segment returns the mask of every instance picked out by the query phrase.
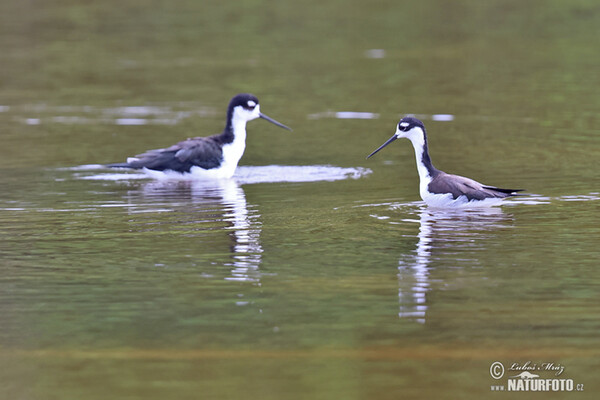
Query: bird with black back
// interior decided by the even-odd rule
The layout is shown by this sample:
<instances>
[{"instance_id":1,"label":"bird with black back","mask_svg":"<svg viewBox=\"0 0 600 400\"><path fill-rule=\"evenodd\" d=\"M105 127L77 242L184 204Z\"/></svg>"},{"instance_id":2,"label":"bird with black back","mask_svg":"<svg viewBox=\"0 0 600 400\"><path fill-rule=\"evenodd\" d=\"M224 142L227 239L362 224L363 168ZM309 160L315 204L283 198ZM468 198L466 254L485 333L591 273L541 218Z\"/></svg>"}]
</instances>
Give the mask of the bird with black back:
<instances>
[{"instance_id":1,"label":"bird with black back","mask_svg":"<svg viewBox=\"0 0 600 400\"><path fill-rule=\"evenodd\" d=\"M257 97L251 94L243 93L233 97L228 105L226 125L222 133L204 137L196 137L185 140L166 148L150 150L130 158L124 163L107 164L108 167L117 168L144 169L150 172L177 173L181 174L196 173L202 177L221 178L228 178L232 177L245 150L246 142L246 122L260 118L288 130L292 129L262 113Z\"/></svg>"}]
</instances>

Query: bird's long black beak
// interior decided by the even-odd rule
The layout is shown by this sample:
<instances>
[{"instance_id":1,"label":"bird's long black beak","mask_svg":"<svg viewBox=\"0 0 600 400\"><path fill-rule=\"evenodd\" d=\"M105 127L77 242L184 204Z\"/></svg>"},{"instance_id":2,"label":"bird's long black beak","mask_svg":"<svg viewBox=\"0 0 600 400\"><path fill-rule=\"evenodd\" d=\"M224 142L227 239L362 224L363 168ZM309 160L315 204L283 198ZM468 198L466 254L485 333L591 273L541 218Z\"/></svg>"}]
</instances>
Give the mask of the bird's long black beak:
<instances>
[{"instance_id":1,"label":"bird's long black beak","mask_svg":"<svg viewBox=\"0 0 600 400\"><path fill-rule=\"evenodd\" d=\"M259 117L268 121L282 128L292 131L292 129L281 123L273 119L262 113L259 113Z\"/></svg>"},{"instance_id":2,"label":"bird's long black beak","mask_svg":"<svg viewBox=\"0 0 600 400\"><path fill-rule=\"evenodd\" d=\"M394 135L389 139L382 145L365 158L369 158L391 143L397 139L398 139L398 136Z\"/></svg>"}]
</instances>

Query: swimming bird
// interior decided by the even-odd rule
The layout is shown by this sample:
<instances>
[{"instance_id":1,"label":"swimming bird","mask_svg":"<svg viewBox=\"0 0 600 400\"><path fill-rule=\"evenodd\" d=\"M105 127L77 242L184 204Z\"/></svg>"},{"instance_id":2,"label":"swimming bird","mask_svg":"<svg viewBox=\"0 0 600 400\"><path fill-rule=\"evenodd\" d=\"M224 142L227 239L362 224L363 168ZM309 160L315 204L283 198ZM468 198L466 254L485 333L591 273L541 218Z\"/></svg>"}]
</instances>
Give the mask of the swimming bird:
<instances>
[{"instance_id":1,"label":"swimming bird","mask_svg":"<svg viewBox=\"0 0 600 400\"><path fill-rule=\"evenodd\" d=\"M150 150L136 156L128 158L126 163L107 164L108 167L121 168L144 169L151 173L157 171L183 173L197 173L202 176L218 178L230 178L234 173L239 161L244 153L246 137L246 123L257 118L261 118L290 131L290 128L260 112L259 100L252 94L242 93L233 97L228 105L226 125L222 133L206 137L196 137L187 139L167 148Z\"/></svg>"},{"instance_id":2,"label":"swimming bird","mask_svg":"<svg viewBox=\"0 0 600 400\"><path fill-rule=\"evenodd\" d=\"M428 152L427 135L423 122L415 118L406 117L401 119L396 128L395 134L366 158L369 158L394 141L399 138L406 138L411 141L415 152L418 173L420 180L420 196L427 205L433 207L476 206L488 206L499 204L503 198L513 196L523 189L506 189L485 185L469 178L456 175L448 174L434 167Z\"/></svg>"}]
</instances>

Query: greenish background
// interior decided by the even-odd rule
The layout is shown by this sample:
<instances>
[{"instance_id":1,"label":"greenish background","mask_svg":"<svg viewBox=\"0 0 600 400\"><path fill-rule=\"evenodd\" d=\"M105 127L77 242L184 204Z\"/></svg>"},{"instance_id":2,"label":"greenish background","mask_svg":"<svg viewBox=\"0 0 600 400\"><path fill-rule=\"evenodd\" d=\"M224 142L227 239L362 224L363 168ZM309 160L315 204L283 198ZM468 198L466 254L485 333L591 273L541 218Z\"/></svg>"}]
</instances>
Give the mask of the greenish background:
<instances>
[{"instance_id":1,"label":"greenish background","mask_svg":"<svg viewBox=\"0 0 600 400\"><path fill-rule=\"evenodd\" d=\"M293 1L75 0L30 1L4 0L0 7L0 399L208 398L314 399L483 398L491 395L491 386L507 382L490 378L491 363L551 362L566 367L561 376L585 387L577 398L597 398L600 343L599 201L600 5L597 1ZM227 101L239 91L257 94L264 112L295 129L292 134L260 121L250 122L243 172L249 175L268 165L306 166L325 165L373 170L357 179L309 182L199 183L158 183L135 176L120 180L104 172L69 169L80 165L122 161L126 156L221 130ZM469 212L429 211L419 201L414 155L409 142L399 141L368 161L363 158L391 135L400 116L411 113L420 116L428 127L431 155L438 168L502 187L523 187L530 194L495 210ZM376 113L369 119L334 118L341 111ZM452 115L452 121L436 121L438 114ZM513 399L510 393L492 394Z\"/></svg>"}]
</instances>

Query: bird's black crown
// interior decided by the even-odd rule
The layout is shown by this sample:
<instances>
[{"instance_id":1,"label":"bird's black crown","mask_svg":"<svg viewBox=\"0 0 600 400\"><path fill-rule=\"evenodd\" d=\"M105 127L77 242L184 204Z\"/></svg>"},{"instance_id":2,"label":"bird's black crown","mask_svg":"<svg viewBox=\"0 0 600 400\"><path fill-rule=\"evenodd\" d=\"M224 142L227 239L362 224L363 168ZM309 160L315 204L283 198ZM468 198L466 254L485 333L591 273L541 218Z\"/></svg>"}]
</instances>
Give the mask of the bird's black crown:
<instances>
[{"instance_id":1,"label":"bird's black crown","mask_svg":"<svg viewBox=\"0 0 600 400\"><path fill-rule=\"evenodd\" d=\"M405 132L410 130L414 128L414 127L418 127L424 130L424 126L423 122L416 118L412 117L404 117L399 121L398 125L398 129Z\"/></svg>"},{"instance_id":2,"label":"bird's black crown","mask_svg":"<svg viewBox=\"0 0 600 400\"><path fill-rule=\"evenodd\" d=\"M259 104L257 97L251 94L247 93L242 93L237 95L232 98L229 104L229 110L233 110L234 107L241 106L247 110L251 110L255 108L255 106Z\"/></svg>"}]
</instances>

